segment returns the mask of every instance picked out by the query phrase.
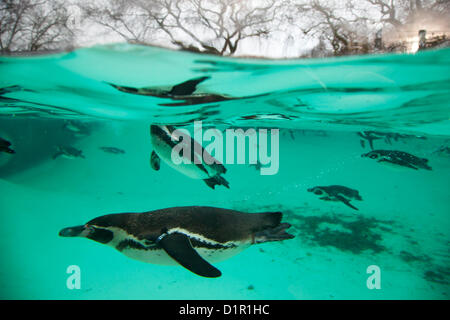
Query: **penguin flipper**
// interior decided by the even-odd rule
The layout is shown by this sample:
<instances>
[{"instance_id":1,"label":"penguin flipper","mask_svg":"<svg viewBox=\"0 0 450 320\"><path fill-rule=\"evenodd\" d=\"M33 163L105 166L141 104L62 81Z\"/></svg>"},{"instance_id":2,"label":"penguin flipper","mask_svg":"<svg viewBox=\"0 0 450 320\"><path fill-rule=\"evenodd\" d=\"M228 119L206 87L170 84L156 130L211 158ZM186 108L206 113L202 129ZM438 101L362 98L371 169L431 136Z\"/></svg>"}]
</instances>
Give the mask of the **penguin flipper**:
<instances>
[{"instance_id":1,"label":"penguin flipper","mask_svg":"<svg viewBox=\"0 0 450 320\"><path fill-rule=\"evenodd\" d=\"M150 162L151 166L155 171L159 171L160 167L160 159L158 155L157 155L155 151L152 151L151 156Z\"/></svg>"},{"instance_id":2,"label":"penguin flipper","mask_svg":"<svg viewBox=\"0 0 450 320\"><path fill-rule=\"evenodd\" d=\"M192 95L195 91L198 84L210 78L209 76L205 76L198 78L189 80L182 83L176 85L172 87L171 91L169 93L170 95L179 96L185 96Z\"/></svg>"},{"instance_id":3,"label":"penguin flipper","mask_svg":"<svg viewBox=\"0 0 450 320\"><path fill-rule=\"evenodd\" d=\"M202 258L192 246L188 236L181 233L175 232L164 236L157 242L166 252L171 257L181 265L195 274L205 277L217 277L221 276L221 272Z\"/></svg>"},{"instance_id":4,"label":"penguin flipper","mask_svg":"<svg viewBox=\"0 0 450 320\"><path fill-rule=\"evenodd\" d=\"M388 160L390 159L382 159L378 162L387 162L396 165L411 168L411 169L418 170L418 169L409 163L400 159Z\"/></svg>"},{"instance_id":5,"label":"penguin flipper","mask_svg":"<svg viewBox=\"0 0 450 320\"><path fill-rule=\"evenodd\" d=\"M350 203L350 201L343 197L338 195L339 196L336 196L337 199L342 202L346 205L355 210L360 210L354 206Z\"/></svg>"}]
</instances>

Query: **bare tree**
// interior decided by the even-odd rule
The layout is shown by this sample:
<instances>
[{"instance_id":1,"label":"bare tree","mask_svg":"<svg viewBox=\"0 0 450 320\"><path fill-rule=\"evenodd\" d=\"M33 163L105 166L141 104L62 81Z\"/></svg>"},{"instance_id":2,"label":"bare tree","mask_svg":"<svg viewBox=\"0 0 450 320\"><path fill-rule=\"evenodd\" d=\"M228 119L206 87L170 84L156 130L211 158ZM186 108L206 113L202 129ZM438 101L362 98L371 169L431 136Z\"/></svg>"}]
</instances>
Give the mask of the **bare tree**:
<instances>
[{"instance_id":1,"label":"bare tree","mask_svg":"<svg viewBox=\"0 0 450 320\"><path fill-rule=\"evenodd\" d=\"M333 55L342 55L351 53L357 45L358 49L358 54L368 50L367 45L367 18L357 14L354 11L353 3L349 0L344 8L328 1L313 0L295 4L296 14L308 17L308 22L298 26L304 34L314 38L321 39L318 45L323 51L327 46L331 48Z\"/></svg>"},{"instance_id":2,"label":"bare tree","mask_svg":"<svg viewBox=\"0 0 450 320\"><path fill-rule=\"evenodd\" d=\"M450 21L448 18L450 14L450 1L446 0L365 0L366 3L379 13L379 20L372 22L380 24L383 31L383 39L387 50L392 51L411 51L415 43L417 46L417 35L420 30L425 29L430 32L431 36L441 35L444 37L439 40L445 40L447 34L450 28Z\"/></svg>"},{"instance_id":3,"label":"bare tree","mask_svg":"<svg viewBox=\"0 0 450 320\"><path fill-rule=\"evenodd\" d=\"M115 33L128 42L147 42L153 40L152 35L157 31L155 21L150 17L138 6L136 6L136 2L132 0L107 0L105 1L79 2L77 6L81 9L82 15L82 20L90 20L103 27L108 31ZM147 1L147 7L154 7L153 1Z\"/></svg>"},{"instance_id":4,"label":"bare tree","mask_svg":"<svg viewBox=\"0 0 450 320\"><path fill-rule=\"evenodd\" d=\"M72 43L73 37L73 33L69 27L69 20L70 16L63 2L52 0L48 1L42 0L0 0L0 52L5 53L16 51L28 51L49 50L65 48Z\"/></svg>"},{"instance_id":5,"label":"bare tree","mask_svg":"<svg viewBox=\"0 0 450 320\"><path fill-rule=\"evenodd\" d=\"M450 26L449 16L450 12L450 0L357 0L337 1L315 0L293 0L293 6L296 10L295 14L307 17L307 22L298 26L304 34L322 41L318 45L322 51L326 47L330 48L333 55L341 55L355 53L364 53L380 48L380 40L386 41L395 50L408 50L409 42L416 42L418 31L424 28L448 33Z\"/></svg>"},{"instance_id":6,"label":"bare tree","mask_svg":"<svg viewBox=\"0 0 450 320\"><path fill-rule=\"evenodd\" d=\"M107 7L99 7L95 4L83 5L81 6L87 18L115 32L127 41L146 43L152 43L156 37L160 36L166 38L176 47L187 50L211 53L221 55L231 55L235 53L242 40L254 37L259 38L267 37L277 23L277 13L281 8L284 1L270 0L247 1L237 0L158 0L154 1L136 0L110 0Z\"/></svg>"},{"instance_id":7,"label":"bare tree","mask_svg":"<svg viewBox=\"0 0 450 320\"><path fill-rule=\"evenodd\" d=\"M406 24L414 22L417 19L421 19L425 16L430 17L443 16L447 15L445 18L448 19L448 13L450 12L450 1L446 0L364 0L379 11L381 15L380 22L396 27L400 27Z\"/></svg>"}]
</instances>

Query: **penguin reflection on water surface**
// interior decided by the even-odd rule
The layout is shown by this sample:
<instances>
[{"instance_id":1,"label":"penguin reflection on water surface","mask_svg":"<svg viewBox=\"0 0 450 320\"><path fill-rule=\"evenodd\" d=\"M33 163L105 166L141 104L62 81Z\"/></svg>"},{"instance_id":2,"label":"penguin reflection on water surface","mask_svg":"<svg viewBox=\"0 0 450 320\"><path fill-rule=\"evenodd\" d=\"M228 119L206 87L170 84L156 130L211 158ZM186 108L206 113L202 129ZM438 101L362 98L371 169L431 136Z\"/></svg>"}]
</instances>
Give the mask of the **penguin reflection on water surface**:
<instances>
[{"instance_id":1,"label":"penguin reflection on water surface","mask_svg":"<svg viewBox=\"0 0 450 320\"><path fill-rule=\"evenodd\" d=\"M352 200L357 200L361 201L363 200L358 191L344 186L336 185L329 186L318 186L311 188L306 191L311 192L321 197L319 199L327 201L339 201L343 203L349 207L355 210L360 210L354 206L349 202Z\"/></svg>"},{"instance_id":2,"label":"penguin reflection on water surface","mask_svg":"<svg viewBox=\"0 0 450 320\"><path fill-rule=\"evenodd\" d=\"M120 91L132 94L147 96L151 96L159 98L168 98L174 100L180 100L182 101L177 103L159 104L162 106L181 106L215 102L233 99L222 95L211 93L197 93L197 85L210 78L209 75L197 78L188 80L170 87L150 87L138 88L116 85L117 84L107 83L111 86Z\"/></svg>"},{"instance_id":3,"label":"penguin reflection on water surface","mask_svg":"<svg viewBox=\"0 0 450 320\"><path fill-rule=\"evenodd\" d=\"M179 264L197 275L208 277L219 277L222 273L209 263L227 259L254 244L272 241L278 241L295 238L284 230L292 226L287 223L281 223L282 212L245 213L233 210L211 207L194 207L176 207L141 213L128 213L110 214L98 217L81 226L65 228L60 231L59 235L63 237L84 237L112 247L130 258L149 263L170 265Z\"/></svg>"},{"instance_id":4,"label":"penguin reflection on water surface","mask_svg":"<svg viewBox=\"0 0 450 320\"><path fill-rule=\"evenodd\" d=\"M265 93L260 95L240 97L233 97L218 93L208 92L197 88L201 83L211 78L210 76L204 76L195 78L170 86L146 87L137 88L135 87L123 86L111 83L108 84L119 91L131 94L169 99L177 102L169 103L160 103L159 106L173 106L171 107L203 104L234 100L252 98L258 97L266 95Z\"/></svg>"},{"instance_id":5,"label":"penguin reflection on water surface","mask_svg":"<svg viewBox=\"0 0 450 320\"><path fill-rule=\"evenodd\" d=\"M177 136L175 132L176 128L168 125L164 126L154 125L150 125L150 133L153 149L150 160L151 167L157 171L160 169L160 159L179 172L193 179L202 179L210 188L214 189L216 185L222 185L229 189L229 184L227 180L220 175L226 174L226 168L209 154L201 145L189 136ZM189 163L185 163L175 164L172 160L172 150L179 143L187 147L185 148L191 151L190 154L179 154L180 157L187 159ZM194 160L198 160L202 163L195 163ZM201 155L196 152L201 150ZM205 159L208 159L208 163L206 163Z\"/></svg>"},{"instance_id":6,"label":"penguin reflection on water surface","mask_svg":"<svg viewBox=\"0 0 450 320\"><path fill-rule=\"evenodd\" d=\"M429 160L425 158L421 158L403 151L385 150L374 150L370 152L360 156L362 157L371 159L377 161L378 163L397 168L408 168L416 170L420 169L433 170L428 164Z\"/></svg>"}]
</instances>

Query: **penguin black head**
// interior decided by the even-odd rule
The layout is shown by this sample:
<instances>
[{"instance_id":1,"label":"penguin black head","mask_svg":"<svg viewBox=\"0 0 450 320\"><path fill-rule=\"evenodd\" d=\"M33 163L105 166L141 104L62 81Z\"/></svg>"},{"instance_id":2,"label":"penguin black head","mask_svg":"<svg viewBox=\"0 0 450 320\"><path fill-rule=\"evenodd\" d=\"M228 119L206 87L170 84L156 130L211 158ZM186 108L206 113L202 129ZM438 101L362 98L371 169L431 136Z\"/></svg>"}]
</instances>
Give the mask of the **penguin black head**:
<instances>
[{"instance_id":1,"label":"penguin black head","mask_svg":"<svg viewBox=\"0 0 450 320\"><path fill-rule=\"evenodd\" d=\"M375 151L372 151L365 154L362 154L361 157L367 157L371 159L375 160L381 157L381 154L379 152Z\"/></svg>"},{"instance_id":2,"label":"penguin black head","mask_svg":"<svg viewBox=\"0 0 450 320\"><path fill-rule=\"evenodd\" d=\"M104 228L88 223L87 224L79 226L70 227L62 229L59 233L59 236L66 237L83 237L105 244L109 243L114 237L114 233L106 228Z\"/></svg>"},{"instance_id":3,"label":"penguin black head","mask_svg":"<svg viewBox=\"0 0 450 320\"><path fill-rule=\"evenodd\" d=\"M150 127L150 131L151 135L162 137L169 137L175 141L178 141L178 138L175 134L174 136L174 131L178 129L177 128L171 125L151 125Z\"/></svg>"},{"instance_id":4,"label":"penguin black head","mask_svg":"<svg viewBox=\"0 0 450 320\"><path fill-rule=\"evenodd\" d=\"M324 190L323 190L319 187L315 187L307 189L308 192L312 192L316 195L320 196L324 194L325 193Z\"/></svg>"}]
</instances>

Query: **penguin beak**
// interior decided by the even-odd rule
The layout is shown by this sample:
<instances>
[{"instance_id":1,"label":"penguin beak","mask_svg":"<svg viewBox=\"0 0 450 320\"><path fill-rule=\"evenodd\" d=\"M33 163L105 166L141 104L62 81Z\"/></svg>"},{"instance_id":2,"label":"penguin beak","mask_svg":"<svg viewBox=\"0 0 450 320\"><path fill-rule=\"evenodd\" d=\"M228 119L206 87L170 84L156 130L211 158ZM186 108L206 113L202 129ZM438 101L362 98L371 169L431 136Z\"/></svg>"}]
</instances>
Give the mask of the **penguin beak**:
<instances>
[{"instance_id":1,"label":"penguin beak","mask_svg":"<svg viewBox=\"0 0 450 320\"><path fill-rule=\"evenodd\" d=\"M82 226L77 226L65 228L63 229L59 232L59 236L64 237L75 237L79 236L80 237L84 237L88 235L89 231L89 229L84 225L80 225Z\"/></svg>"}]
</instances>

